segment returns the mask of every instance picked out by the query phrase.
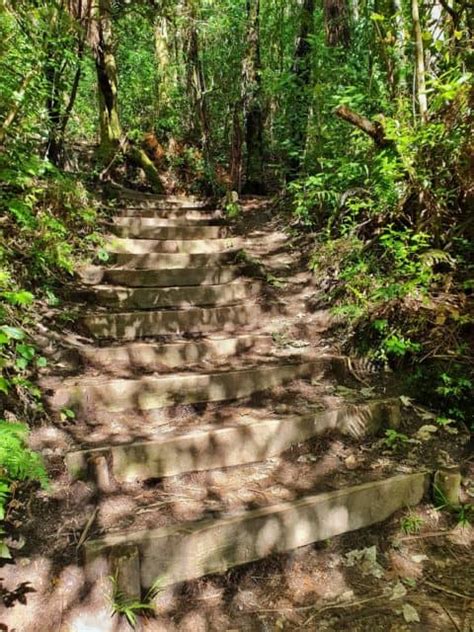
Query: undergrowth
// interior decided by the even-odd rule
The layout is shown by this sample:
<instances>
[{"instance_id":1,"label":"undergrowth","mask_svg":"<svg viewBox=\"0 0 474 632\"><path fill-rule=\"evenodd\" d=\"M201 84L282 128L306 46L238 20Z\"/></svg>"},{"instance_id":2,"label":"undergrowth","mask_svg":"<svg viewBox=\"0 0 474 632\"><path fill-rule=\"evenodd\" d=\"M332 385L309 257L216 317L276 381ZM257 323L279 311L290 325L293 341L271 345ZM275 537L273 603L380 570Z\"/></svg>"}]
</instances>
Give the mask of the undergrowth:
<instances>
[{"instance_id":1,"label":"undergrowth","mask_svg":"<svg viewBox=\"0 0 474 632\"><path fill-rule=\"evenodd\" d=\"M471 406L474 381L472 335L473 316L472 303L474 256L472 217L468 214L473 192L466 156L470 154L471 102L468 73L455 68L436 81L437 98L430 121L424 125L414 124L401 104L396 116L383 118L385 133L391 144L385 148L377 148L358 129L351 132L349 150L332 134L328 143L332 152L329 169L321 155L320 171L290 184L295 219L301 228L316 231L317 235L310 266L325 289L325 304L331 308L345 332L346 349L368 356L376 365L402 369L409 387L419 400L437 406L448 421L455 420L473 426Z\"/></svg>"},{"instance_id":2,"label":"undergrowth","mask_svg":"<svg viewBox=\"0 0 474 632\"><path fill-rule=\"evenodd\" d=\"M93 254L101 240L97 227L97 205L83 184L75 178L59 171L48 162L29 152L27 147L13 146L0 154L0 416L5 420L0 423L0 522L5 518L9 498L16 482L35 480L45 486L46 474L39 456L30 451L27 446L28 427L45 416L40 390L36 382L39 373L47 367L48 362L34 342L37 325L51 314L51 309L61 309L60 288L71 279L76 265ZM8 554L5 545L0 544L2 555ZM0 540L5 529L1 527Z\"/></svg>"}]
</instances>

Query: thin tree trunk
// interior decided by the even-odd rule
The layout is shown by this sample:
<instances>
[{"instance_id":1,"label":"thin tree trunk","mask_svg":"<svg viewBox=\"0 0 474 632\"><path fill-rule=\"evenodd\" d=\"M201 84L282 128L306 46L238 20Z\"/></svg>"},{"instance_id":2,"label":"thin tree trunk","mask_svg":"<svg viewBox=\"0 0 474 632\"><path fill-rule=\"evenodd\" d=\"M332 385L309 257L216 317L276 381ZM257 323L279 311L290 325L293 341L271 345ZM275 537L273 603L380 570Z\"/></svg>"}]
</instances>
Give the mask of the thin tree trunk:
<instances>
[{"instance_id":1,"label":"thin tree trunk","mask_svg":"<svg viewBox=\"0 0 474 632\"><path fill-rule=\"evenodd\" d=\"M405 93L407 90L407 80L406 76L408 64L406 54L405 25L401 0L392 0L393 8L395 15L395 51L397 71L397 85L399 93Z\"/></svg>"},{"instance_id":2,"label":"thin tree trunk","mask_svg":"<svg viewBox=\"0 0 474 632\"><path fill-rule=\"evenodd\" d=\"M310 99L309 91L311 76L311 44L309 38L313 30L315 0L304 0L301 13L300 29L296 45L292 71L295 78L295 102L290 115L290 120L292 144L292 155L290 159L290 176L295 178L303 161L304 147L305 149Z\"/></svg>"},{"instance_id":3,"label":"thin tree trunk","mask_svg":"<svg viewBox=\"0 0 474 632\"><path fill-rule=\"evenodd\" d=\"M264 170L263 114L262 103L261 68L260 47L260 0L247 0L247 16L248 20L247 35L247 51L243 69L245 128L245 133L247 154L246 175L246 182L243 191L247 193L261 194L265 193Z\"/></svg>"},{"instance_id":4,"label":"thin tree trunk","mask_svg":"<svg viewBox=\"0 0 474 632\"><path fill-rule=\"evenodd\" d=\"M171 103L171 95L174 83L174 79L171 72L170 57L170 51L171 47L169 31L169 22L168 18L164 16L160 16L157 20L155 26L155 54L158 70L157 104L156 111L157 118L163 115L166 115L169 110Z\"/></svg>"},{"instance_id":5,"label":"thin tree trunk","mask_svg":"<svg viewBox=\"0 0 474 632\"><path fill-rule=\"evenodd\" d=\"M199 52L199 39L196 25L197 19L197 11L193 0L186 0L186 6L188 10L189 24L187 35L186 48L187 80L187 89L194 112L197 116L199 134L205 159L209 166L211 161L210 140L210 130L205 79Z\"/></svg>"},{"instance_id":6,"label":"thin tree trunk","mask_svg":"<svg viewBox=\"0 0 474 632\"><path fill-rule=\"evenodd\" d=\"M98 0L98 41L95 47L95 58L98 82L99 94L100 143L99 150L99 156L104 162L108 162L119 148L122 135L122 130L119 117L118 106L118 95L117 72L113 41L111 7L111 0Z\"/></svg>"},{"instance_id":7,"label":"thin tree trunk","mask_svg":"<svg viewBox=\"0 0 474 632\"><path fill-rule=\"evenodd\" d=\"M425 63L421 24L420 23L418 0L412 0L412 14L415 42L415 64L416 90L420 117L422 122L426 122L428 115L428 108L425 73Z\"/></svg>"},{"instance_id":8,"label":"thin tree trunk","mask_svg":"<svg viewBox=\"0 0 474 632\"><path fill-rule=\"evenodd\" d=\"M30 70L25 76L18 91L16 93L16 98L2 124L0 127L0 145L3 144L9 129L20 113L28 86L34 76L35 72L36 71Z\"/></svg>"},{"instance_id":9,"label":"thin tree trunk","mask_svg":"<svg viewBox=\"0 0 474 632\"><path fill-rule=\"evenodd\" d=\"M230 176L232 189L240 193L242 186L242 178L243 134L240 110L241 112L241 104L239 103L234 108L232 120L231 150L230 159Z\"/></svg>"}]
</instances>

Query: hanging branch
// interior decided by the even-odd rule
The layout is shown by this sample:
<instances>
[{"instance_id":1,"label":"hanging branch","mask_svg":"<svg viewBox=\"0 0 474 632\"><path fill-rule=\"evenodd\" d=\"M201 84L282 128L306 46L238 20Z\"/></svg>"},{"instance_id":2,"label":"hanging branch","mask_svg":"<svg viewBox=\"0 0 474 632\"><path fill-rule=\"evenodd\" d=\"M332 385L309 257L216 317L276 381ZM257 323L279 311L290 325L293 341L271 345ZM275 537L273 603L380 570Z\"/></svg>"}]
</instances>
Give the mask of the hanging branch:
<instances>
[{"instance_id":1,"label":"hanging branch","mask_svg":"<svg viewBox=\"0 0 474 632\"><path fill-rule=\"evenodd\" d=\"M387 147L391 144L390 140L386 138L384 129L381 123L377 121L374 122L352 110L347 105L340 105L334 109L334 114L343 120L355 126L360 129L372 138L377 146L381 148Z\"/></svg>"}]
</instances>

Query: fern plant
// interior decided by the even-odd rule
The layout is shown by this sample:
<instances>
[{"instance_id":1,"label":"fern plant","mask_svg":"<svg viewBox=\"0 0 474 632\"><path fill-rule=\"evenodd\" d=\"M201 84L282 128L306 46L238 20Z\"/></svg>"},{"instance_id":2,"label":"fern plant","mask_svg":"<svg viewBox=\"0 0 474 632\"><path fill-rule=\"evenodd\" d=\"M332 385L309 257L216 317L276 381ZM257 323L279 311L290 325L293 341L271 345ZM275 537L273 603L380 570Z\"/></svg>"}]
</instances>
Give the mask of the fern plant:
<instances>
[{"instance_id":1,"label":"fern plant","mask_svg":"<svg viewBox=\"0 0 474 632\"><path fill-rule=\"evenodd\" d=\"M125 618L132 628L135 628L139 616L153 615L155 612L155 608L153 601L159 593L161 589L161 579L157 578L145 595L143 600L131 598L127 597L120 589L118 585L118 581L116 576L111 576L110 579L112 583L113 591L111 601L112 615L116 614Z\"/></svg>"},{"instance_id":2,"label":"fern plant","mask_svg":"<svg viewBox=\"0 0 474 632\"><path fill-rule=\"evenodd\" d=\"M26 444L28 429L26 425L21 423L11 423L0 419L0 521L5 520L6 509L13 484L17 481L38 481L43 488L47 488L48 480L46 472L41 456L28 448ZM8 548L3 540L4 530L0 527L0 558L9 558L10 554Z\"/></svg>"}]
</instances>

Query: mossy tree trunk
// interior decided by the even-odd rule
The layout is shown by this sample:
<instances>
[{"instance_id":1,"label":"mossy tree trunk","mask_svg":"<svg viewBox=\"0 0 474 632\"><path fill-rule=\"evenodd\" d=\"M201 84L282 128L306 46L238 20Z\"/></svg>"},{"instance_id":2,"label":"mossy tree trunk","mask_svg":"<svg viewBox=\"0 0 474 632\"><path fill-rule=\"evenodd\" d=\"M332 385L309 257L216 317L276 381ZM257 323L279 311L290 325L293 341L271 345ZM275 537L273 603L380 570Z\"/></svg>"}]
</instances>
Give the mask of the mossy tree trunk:
<instances>
[{"instance_id":1,"label":"mossy tree trunk","mask_svg":"<svg viewBox=\"0 0 474 632\"><path fill-rule=\"evenodd\" d=\"M118 92L117 71L113 39L111 5L111 0L99 0L97 10L97 42L95 46L95 58L98 82L100 134L99 157L104 162L110 161L119 149L123 134L119 116L118 103Z\"/></svg>"}]
</instances>

